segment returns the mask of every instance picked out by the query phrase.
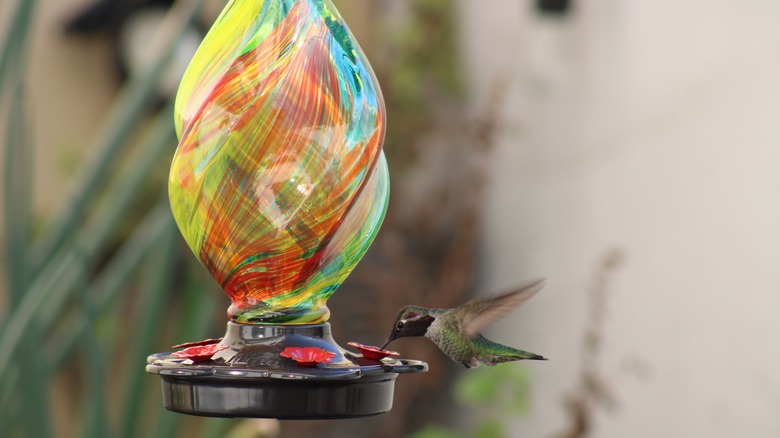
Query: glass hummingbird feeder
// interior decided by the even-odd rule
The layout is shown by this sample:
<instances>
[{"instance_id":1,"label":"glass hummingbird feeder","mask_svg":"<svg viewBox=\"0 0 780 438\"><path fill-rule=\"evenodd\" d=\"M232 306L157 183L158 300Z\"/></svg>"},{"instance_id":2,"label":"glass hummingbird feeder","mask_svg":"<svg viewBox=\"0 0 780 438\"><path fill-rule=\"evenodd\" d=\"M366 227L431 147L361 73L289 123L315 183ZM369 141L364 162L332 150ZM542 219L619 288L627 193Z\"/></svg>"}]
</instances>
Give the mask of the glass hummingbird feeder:
<instances>
[{"instance_id":1,"label":"glass hummingbird feeder","mask_svg":"<svg viewBox=\"0 0 780 438\"><path fill-rule=\"evenodd\" d=\"M175 124L180 141L170 171L169 192L173 214L186 242L232 300L225 338L178 346L182 351L150 355L146 371L161 376L164 407L181 413L211 416L293 418L347 418L387 412L392 406L394 383L398 374L427 371L425 362L378 356L352 353L340 347L331 336L326 302L363 256L379 229L387 207L389 178L382 146L385 129L385 106L378 83L360 47L329 0L231 0L203 41L186 72L177 94Z\"/></svg>"}]
</instances>

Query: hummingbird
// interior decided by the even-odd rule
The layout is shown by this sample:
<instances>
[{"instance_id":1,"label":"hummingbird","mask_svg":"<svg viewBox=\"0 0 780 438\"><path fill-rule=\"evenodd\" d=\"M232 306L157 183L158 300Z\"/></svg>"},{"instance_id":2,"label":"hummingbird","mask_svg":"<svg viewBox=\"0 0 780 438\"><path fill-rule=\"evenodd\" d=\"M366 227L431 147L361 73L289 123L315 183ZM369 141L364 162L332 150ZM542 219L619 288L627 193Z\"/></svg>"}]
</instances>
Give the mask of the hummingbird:
<instances>
[{"instance_id":1,"label":"hummingbird","mask_svg":"<svg viewBox=\"0 0 780 438\"><path fill-rule=\"evenodd\" d=\"M544 287L546 279L539 279L511 292L489 298L474 300L455 308L442 308L432 309L411 305L403 307L396 316L392 330L382 349L398 338L407 337L424 336L436 344L440 350L454 361L468 368L484 365L492 366L502 362L522 360L548 360L542 356L493 342L485 337L479 332L534 296Z\"/></svg>"}]
</instances>

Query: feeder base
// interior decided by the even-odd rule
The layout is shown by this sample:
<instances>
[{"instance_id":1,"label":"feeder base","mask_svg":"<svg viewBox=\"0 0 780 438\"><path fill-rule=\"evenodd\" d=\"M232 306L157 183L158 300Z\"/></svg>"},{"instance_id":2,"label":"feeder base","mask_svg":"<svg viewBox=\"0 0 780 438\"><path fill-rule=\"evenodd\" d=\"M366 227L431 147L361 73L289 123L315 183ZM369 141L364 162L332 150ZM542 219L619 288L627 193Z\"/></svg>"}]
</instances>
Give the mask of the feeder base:
<instances>
[{"instance_id":1,"label":"feeder base","mask_svg":"<svg viewBox=\"0 0 780 438\"><path fill-rule=\"evenodd\" d=\"M160 375L162 382L163 406L172 411L196 416L295 419L341 419L363 417L385 413L392 408L395 381L399 374L426 372L428 365L420 361L401 359L372 360L340 348L331 337L329 324L298 326L237 324L230 321L223 343L231 348L219 352L208 362L196 363L175 357L170 353L160 353L148 357L147 372ZM286 346L316 346L338 354L332 363L315 367L300 366L278 355Z\"/></svg>"},{"instance_id":2,"label":"feeder base","mask_svg":"<svg viewBox=\"0 0 780 438\"><path fill-rule=\"evenodd\" d=\"M367 376L354 381L308 382L290 382L261 379L248 385L243 382L230 383L219 381L195 381L184 378L162 377L163 404L170 411L199 416L298 419L323 419L352 418L375 415L387 412L392 408L394 385L397 374L384 374L376 376Z\"/></svg>"}]
</instances>

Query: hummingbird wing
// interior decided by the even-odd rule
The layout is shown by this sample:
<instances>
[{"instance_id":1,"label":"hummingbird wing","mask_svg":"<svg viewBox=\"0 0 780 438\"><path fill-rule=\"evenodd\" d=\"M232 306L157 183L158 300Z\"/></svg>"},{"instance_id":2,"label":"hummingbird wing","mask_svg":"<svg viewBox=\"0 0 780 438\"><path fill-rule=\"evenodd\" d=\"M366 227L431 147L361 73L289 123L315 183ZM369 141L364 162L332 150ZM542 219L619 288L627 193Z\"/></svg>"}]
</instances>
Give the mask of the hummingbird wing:
<instances>
[{"instance_id":1,"label":"hummingbird wing","mask_svg":"<svg viewBox=\"0 0 780 438\"><path fill-rule=\"evenodd\" d=\"M458 309L461 314L461 318L463 331L467 337L472 338L476 337L481 331L519 306L537 294L545 285L546 279L537 279L522 287L514 291L493 297L469 302L465 304Z\"/></svg>"}]
</instances>

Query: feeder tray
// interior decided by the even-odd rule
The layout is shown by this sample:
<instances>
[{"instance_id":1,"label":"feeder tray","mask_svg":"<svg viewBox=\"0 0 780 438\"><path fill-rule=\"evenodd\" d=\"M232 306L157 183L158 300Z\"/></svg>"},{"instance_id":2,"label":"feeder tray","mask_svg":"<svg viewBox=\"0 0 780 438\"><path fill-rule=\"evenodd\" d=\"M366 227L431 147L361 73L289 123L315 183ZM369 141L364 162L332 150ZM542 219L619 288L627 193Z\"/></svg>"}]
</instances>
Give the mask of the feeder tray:
<instances>
[{"instance_id":1,"label":"feeder tray","mask_svg":"<svg viewBox=\"0 0 780 438\"><path fill-rule=\"evenodd\" d=\"M147 372L161 376L164 406L171 411L198 416L294 419L321 419L352 418L375 415L389 411L392 407L395 380L399 374L426 372L428 367L424 361L385 358L381 360L372 360L345 350L335 343L328 323L313 325L253 325L228 322L226 337L220 342L230 347L215 354L211 360L196 363L165 353L152 354L148 359ZM290 346L297 347L315 347L337 354L330 363L313 366L301 365L280 355L281 351Z\"/></svg>"}]
</instances>

